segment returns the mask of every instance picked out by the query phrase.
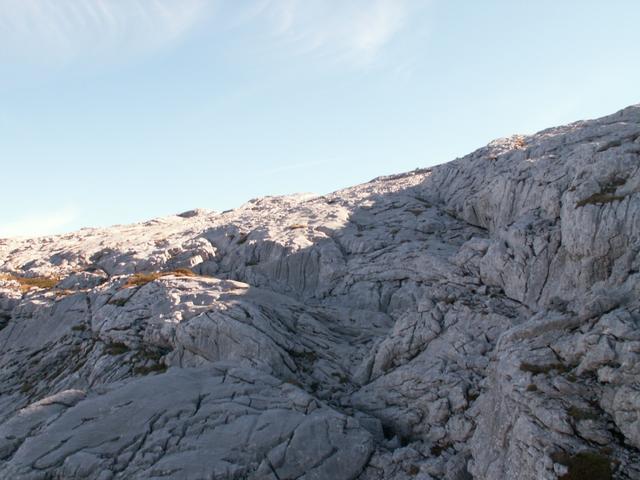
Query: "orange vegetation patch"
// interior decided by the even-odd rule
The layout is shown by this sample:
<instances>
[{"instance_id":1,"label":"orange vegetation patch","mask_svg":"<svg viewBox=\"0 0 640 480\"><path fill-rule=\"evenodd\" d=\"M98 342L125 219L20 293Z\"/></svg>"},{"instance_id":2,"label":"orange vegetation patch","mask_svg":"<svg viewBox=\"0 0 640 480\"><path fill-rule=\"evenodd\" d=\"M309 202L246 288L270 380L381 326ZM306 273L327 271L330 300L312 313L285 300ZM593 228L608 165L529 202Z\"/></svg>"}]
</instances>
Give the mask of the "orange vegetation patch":
<instances>
[{"instance_id":1,"label":"orange vegetation patch","mask_svg":"<svg viewBox=\"0 0 640 480\"><path fill-rule=\"evenodd\" d=\"M194 272L186 268L180 268L175 270L162 272L138 273L131 275L123 286L123 288L136 287L142 286L165 276L192 277L196 276Z\"/></svg>"},{"instance_id":2,"label":"orange vegetation patch","mask_svg":"<svg viewBox=\"0 0 640 480\"><path fill-rule=\"evenodd\" d=\"M32 277L22 277L11 274L0 274L0 280L14 281L19 284L18 289L23 293L25 293L33 288L48 289L54 288L61 279L58 277L48 277L44 276Z\"/></svg>"},{"instance_id":3,"label":"orange vegetation patch","mask_svg":"<svg viewBox=\"0 0 640 480\"><path fill-rule=\"evenodd\" d=\"M522 149L526 148L527 145L526 140L524 136L523 136L518 135L514 137L513 145L515 149Z\"/></svg>"}]
</instances>

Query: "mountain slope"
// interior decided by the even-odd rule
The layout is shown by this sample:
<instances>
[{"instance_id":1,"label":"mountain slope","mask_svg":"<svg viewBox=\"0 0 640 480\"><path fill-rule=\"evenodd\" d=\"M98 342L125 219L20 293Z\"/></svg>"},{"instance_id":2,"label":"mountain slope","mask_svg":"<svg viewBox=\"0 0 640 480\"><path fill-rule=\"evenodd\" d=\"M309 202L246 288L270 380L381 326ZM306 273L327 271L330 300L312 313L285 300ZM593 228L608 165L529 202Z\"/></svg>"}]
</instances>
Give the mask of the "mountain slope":
<instances>
[{"instance_id":1,"label":"mountain slope","mask_svg":"<svg viewBox=\"0 0 640 480\"><path fill-rule=\"evenodd\" d=\"M608 117L496 141L470 155L437 167L379 179L324 196L303 195L257 199L226 213L195 211L135 225L86 230L54 237L0 240L0 407L0 474L3 478L348 479L505 479L640 478L640 300L640 106L631 107Z\"/></svg>"}]
</instances>

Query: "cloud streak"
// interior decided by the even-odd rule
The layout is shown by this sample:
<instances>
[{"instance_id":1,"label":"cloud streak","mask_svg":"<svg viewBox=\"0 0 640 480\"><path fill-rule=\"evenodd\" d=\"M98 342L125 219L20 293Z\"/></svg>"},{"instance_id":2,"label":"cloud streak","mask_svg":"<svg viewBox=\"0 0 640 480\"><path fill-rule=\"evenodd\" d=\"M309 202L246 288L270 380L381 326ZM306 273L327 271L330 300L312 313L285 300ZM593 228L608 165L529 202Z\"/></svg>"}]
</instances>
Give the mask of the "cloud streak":
<instances>
[{"instance_id":1,"label":"cloud streak","mask_svg":"<svg viewBox=\"0 0 640 480\"><path fill-rule=\"evenodd\" d=\"M197 25L204 24L205 28L225 30L231 36L239 17L256 21L250 25L257 30L249 33L265 32L287 53L314 54L366 66L403 30L411 13L416 7L418 0L253 0L245 2L234 0L0 0L0 59L41 64L62 64L80 60L104 61L156 50L172 44L188 34Z\"/></svg>"},{"instance_id":2,"label":"cloud streak","mask_svg":"<svg viewBox=\"0 0 640 480\"><path fill-rule=\"evenodd\" d=\"M207 0L0 0L0 58L12 58L23 61L55 63L67 62L79 58L105 57L112 54L133 53L155 49L175 41L191 29L212 2Z\"/></svg>"},{"instance_id":3,"label":"cloud streak","mask_svg":"<svg viewBox=\"0 0 640 480\"><path fill-rule=\"evenodd\" d=\"M263 0L254 5L253 14L268 21L273 35L287 43L300 53L312 53L335 56L339 59L360 65L366 65L373 61L383 48L404 28L414 4L413 0L357 0L345 1L311 0Z\"/></svg>"}]
</instances>

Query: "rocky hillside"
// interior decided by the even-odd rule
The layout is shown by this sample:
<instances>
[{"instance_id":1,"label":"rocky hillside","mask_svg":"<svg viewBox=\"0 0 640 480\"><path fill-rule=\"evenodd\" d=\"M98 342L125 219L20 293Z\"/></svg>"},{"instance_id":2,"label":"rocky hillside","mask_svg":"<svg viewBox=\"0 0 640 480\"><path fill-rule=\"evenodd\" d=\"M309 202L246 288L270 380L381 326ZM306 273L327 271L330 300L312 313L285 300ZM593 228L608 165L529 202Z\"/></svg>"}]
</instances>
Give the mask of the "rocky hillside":
<instances>
[{"instance_id":1,"label":"rocky hillside","mask_svg":"<svg viewBox=\"0 0 640 480\"><path fill-rule=\"evenodd\" d=\"M269 197L253 200L235 210L218 213L197 210L136 225L84 230L66 235L0 242L0 479L162 479L367 480L640 479L640 105L607 117L496 141L468 156L437 167L384 178L324 196Z\"/></svg>"}]
</instances>

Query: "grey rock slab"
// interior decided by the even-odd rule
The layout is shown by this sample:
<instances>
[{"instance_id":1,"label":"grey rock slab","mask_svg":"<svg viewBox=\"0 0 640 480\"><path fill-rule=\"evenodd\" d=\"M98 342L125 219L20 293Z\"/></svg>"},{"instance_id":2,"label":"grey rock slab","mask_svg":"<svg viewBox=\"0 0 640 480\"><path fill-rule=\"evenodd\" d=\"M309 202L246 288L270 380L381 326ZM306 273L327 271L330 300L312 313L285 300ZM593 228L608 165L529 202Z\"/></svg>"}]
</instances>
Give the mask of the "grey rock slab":
<instances>
[{"instance_id":1,"label":"grey rock slab","mask_svg":"<svg viewBox=\"0 0 640 480\"><path fill-rule=\"evenodd\" d=\"M296 387L252 371L219 365L210 369L171 369L165 374L118 383L75 404L68 403L53 412L49 410L62 402L61 397L33 405L20 412L17 418L31 416L30 423L45 423L23 442L11 457L11 462L0 468L6 478L28 478L45 469L51 475L96 478L101 471L111 470L116 478L209 478L212 474L217 478L260 478L258 472L263 464L269 465L281 478L329 478L344 479L353 478L365 465L373 448L372 436L355 421L323 405ZM21 431L24 438L24 422L11 421L2 433Z\"/></svg>"}]
</instances>

